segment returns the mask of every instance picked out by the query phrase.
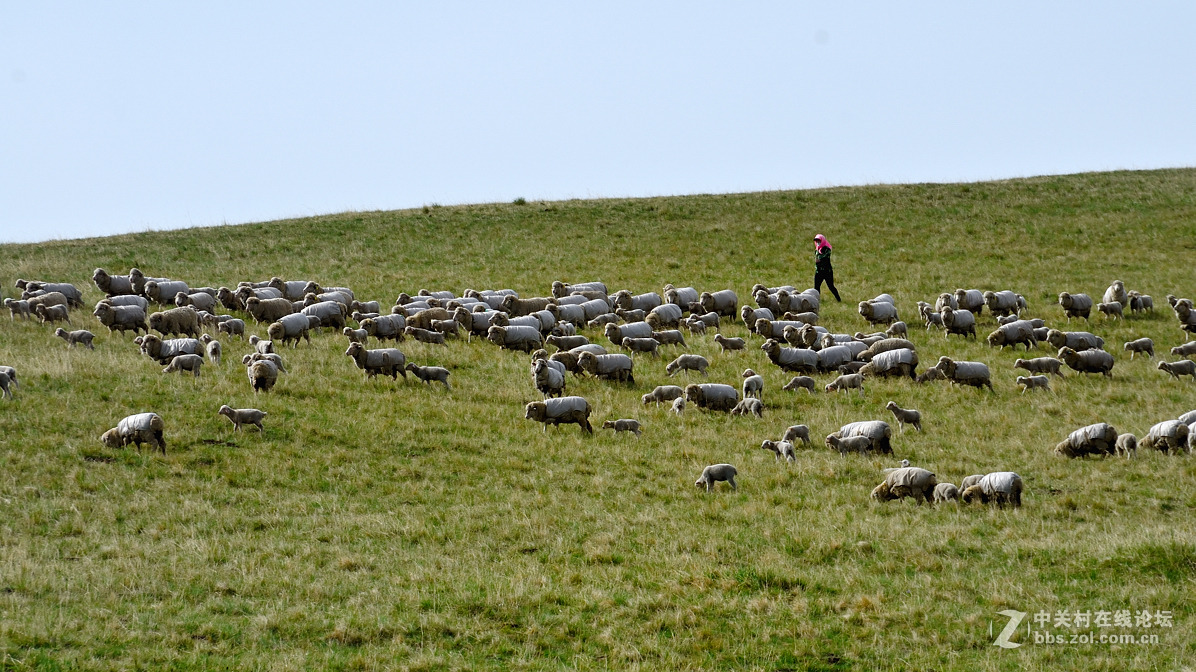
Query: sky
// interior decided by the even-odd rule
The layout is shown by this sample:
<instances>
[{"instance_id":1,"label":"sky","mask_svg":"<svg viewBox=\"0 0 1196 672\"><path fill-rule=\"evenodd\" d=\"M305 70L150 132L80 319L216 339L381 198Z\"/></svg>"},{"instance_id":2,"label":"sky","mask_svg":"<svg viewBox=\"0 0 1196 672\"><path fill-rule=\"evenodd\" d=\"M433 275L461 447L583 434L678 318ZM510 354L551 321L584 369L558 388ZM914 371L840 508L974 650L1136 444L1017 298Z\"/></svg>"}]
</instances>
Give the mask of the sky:
<instances>
[{"instance_id":1,"label":"sky","mask_svg":"<svg viewBox=\"0 0 1196 672\"><path fill-rule=\"evenodd\" d=\"M1048 2L517 2L23 2L0 0L0 242L28 242L429 205L760 191L878 183L959 182L1078 172L1196 166L1196 2Z\"/></svg>"}]
</instances>

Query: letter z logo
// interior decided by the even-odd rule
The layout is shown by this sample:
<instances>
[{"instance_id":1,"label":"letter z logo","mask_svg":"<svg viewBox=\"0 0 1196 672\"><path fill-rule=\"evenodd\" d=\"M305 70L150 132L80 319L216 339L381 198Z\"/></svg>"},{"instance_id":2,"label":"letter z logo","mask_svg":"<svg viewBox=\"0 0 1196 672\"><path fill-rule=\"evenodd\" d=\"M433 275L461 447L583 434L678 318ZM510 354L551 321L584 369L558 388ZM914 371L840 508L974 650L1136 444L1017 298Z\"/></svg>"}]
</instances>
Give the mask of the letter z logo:
<instances>
[{"instance_id":1,"label":"letter z logo","mask_svg":"<svg viewBox=\"0 0 1196 672\"><path fill-rule=\"evenodd\" d=\"M1007 649L1017 648L1022 644L1009 641L1009 638L1015 633L1018 626L1027 614L1016 610L1001 610L998 614L1009 618L1010 620L994 641L994 645Z\"/></svg>"}]
</instances>

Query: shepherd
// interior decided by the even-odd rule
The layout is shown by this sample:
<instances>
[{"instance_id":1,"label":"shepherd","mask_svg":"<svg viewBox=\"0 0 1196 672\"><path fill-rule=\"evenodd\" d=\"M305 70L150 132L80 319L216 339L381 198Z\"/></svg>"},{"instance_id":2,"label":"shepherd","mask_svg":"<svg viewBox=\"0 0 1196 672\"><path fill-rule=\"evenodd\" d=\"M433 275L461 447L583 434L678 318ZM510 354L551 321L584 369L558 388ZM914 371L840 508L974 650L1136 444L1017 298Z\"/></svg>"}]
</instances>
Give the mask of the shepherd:
<instances>
[{"instance_id":1,"label":"shepherd","mask_svg":"<svg viewBox=\"0 0 1196 672\"><path fill-rule=\"evenodd\" d=\"M831 260L832 246L823 234L818 234L814 237L816 253L815 289L821 293L822 284L824 280L837 301L842 301L834 283L834 275Z\"/></svg>"}]
</instances>

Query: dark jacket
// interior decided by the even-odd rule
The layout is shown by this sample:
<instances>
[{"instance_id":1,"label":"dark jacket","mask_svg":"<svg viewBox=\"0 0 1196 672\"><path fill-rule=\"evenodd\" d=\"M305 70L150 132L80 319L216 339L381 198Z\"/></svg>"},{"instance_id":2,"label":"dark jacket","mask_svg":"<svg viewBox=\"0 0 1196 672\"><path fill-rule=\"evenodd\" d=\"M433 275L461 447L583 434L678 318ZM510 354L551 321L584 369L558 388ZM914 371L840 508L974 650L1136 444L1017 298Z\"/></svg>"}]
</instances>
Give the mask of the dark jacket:
<instances>
[{"instance_id":1,"label":"dark jacket","mask_svg":"<svg viewBox=\"0 0 1196 672\"><path fill-rule=\"evenodd\" d=\"M823 248L816 253L816 272L821 273L828 273L832 272L831 257L831 249L827 248Z\"/></svg>"}]
</instances>

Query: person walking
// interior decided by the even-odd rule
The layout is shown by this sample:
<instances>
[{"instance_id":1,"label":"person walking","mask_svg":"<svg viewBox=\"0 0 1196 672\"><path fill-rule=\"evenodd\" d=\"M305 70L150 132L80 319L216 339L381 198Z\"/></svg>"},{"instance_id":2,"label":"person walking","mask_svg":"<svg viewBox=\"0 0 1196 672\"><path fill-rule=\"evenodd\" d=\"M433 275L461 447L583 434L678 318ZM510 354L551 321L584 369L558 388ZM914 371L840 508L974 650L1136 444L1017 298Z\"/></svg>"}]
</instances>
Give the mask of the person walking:
<instances>
[{"instance_id":1,"label":"person walking","mask_svg":"<svg viewBox=\"0 0 1196 672\"><path fill-rule=\"evenodd\" d=\"M818 234L814 237L816 254L815 289L821 293L822 284L824 280L837 301L842 301L834 283L834 275L831 260L832 246L823 234Z\"/></svg>"}]
</instances>

